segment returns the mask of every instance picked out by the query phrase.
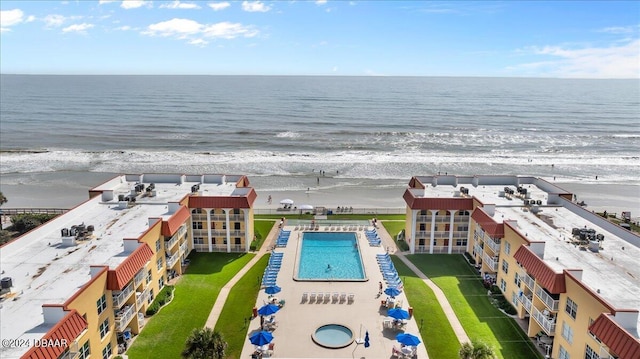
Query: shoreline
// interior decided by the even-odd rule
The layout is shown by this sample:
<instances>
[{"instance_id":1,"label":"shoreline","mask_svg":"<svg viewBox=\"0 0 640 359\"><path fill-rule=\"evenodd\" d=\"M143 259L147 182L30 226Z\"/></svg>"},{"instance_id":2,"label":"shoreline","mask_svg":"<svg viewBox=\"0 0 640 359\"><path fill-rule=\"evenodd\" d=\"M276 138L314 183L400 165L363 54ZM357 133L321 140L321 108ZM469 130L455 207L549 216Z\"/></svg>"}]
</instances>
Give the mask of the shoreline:
<instances>
[{"instance_id":1,"label":"shoreline","mask_svg":"<svg viewBox=\"0 0 640 359\"><path fill-rule=\"evenodd\" d=\"M407 186L410 176L404 181L325 177L260 176L248 177L258 196L253 208L275 210L281 207L280 201L284 199L294 200L294 206L305 204L332 209L339 207L394 209L405 208L405 203L402 196ZM118 173L65 171L57 172L26 173L3 175L0 184L0 190L8 200L4 208L72 208L87 200L89 190L120 174ZM633 218L640 217L640 184L627 184L563 182L552 182L565 190L577 195L577 200L586 202L588 211L616 213L620 215L621 211L630 211ZM268 203L268 196L272 197L272 203Z\"/></svg>"}]
</instances>

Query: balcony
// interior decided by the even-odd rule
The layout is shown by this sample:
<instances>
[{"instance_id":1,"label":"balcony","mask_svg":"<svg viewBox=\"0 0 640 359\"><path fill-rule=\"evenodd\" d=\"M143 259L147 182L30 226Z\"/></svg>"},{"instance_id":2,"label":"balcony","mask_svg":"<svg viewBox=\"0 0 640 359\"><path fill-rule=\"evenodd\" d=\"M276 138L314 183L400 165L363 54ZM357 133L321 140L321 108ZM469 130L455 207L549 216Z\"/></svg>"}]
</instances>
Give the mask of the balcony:
<instances>
[{"instance_id":1,"label":"balcony","mask_svg":"<svg viewBox=\"0 0 640 359\"><path fill-rule=\"evenodd\" d=\"M430 221L430 216L428 215L418 215L416 218L416 222L425 222Z\"/></svg>"},{"instance_id":2,"label":"balcony","mask_svg":"<svg viewBox=\"0 0 640 359\"><path fill-rule=\"evenodd\" d=\"M134 287L133 283L129 283L122 291L113 291L112 294L113 306L116 308L120 308L126 301L131 295L134 291Z\"/></svg>"},{"instance_id":3,"label":"balcony","mask_svg":"<svg viewBox=\"0 0 640 359\"><path fill-rule=\"evenodd\" d=\"M212 220L210 221L226 221L226 215L222 214L219 214L215 215L211 215L210 219Z\"/></svg>"},{"instance_id":4,"label":"balcony","mask_svg":"<svg viewBox=\"0 0 640 359\"><path fill-rule=\"evenodd\" d=\"M498 257L492 257L488 254L486 253L487 252L483 253L483 263L487 266L494 272L497 272L498 262Z\"/></svg>"},{"instance_id":5,"label":"balcony","mask_svg":"<svg viewBox=\"0 0 640 359\"><path fill-rule=\"evenodd\" d=\"M244 219L244 215L242 214L234 214L229 216L230 221L243 221Z\"/></svg>"},{"instance_id":6,"label":"balcony","mask_svg":"<svg viewBox=\"0 0 640 359\"><path fill-rule=\"evenodd\" d=\"M136 292L136 302L137 308L141 309L145 302L147 302L149 295L149 290L148 288L143 292Z\"/></svg>"},{"instance_id":7,"label":"balcony","mask_svg":"<svg viewBox=\"0 0 640 359\"><path fill-rule=\"evenodd\" d=\"M187 253L188 249L188 247L186 241L180 245L179 250L180 255Z\"/></svg>"},{"instance_id":8,"label":"balcony","mask_svg":"<svg viewBox=\"0 0 640 359\"><path fill-rule=\"evenodd\" d=\"M145 279L145 272L143 267L135 276L134 279L134 286L137 287L141 284L143 284Z\"/></svg>"},{"instance_id":9,"label":"balcony","mask_svg":"<svg viewBox=\"0 0 640 359\"><path fill-rule=\"evenodd\" d=\"M476 255L482 255L483 253L483 247L477 243L474 246L474 250Z\"/></svg>"},{"instance_id":10,"label":"balcony","mask_svg":"<svg viewBox=\"0 0 640 359\"><path fill-rule=\"evenodd\" d=\"M546 334L550 336L555 336L555 318L548 317L541 312L535 307L532 307L533 313L532 313L535 320L541 327Z\"/></svg>"},{"instance_id":11,"label":"balcony","mask_svg":"<svg viewBox=\"0 0 640 359\"><path fill-rule=\"evenodd\" d=\"M207 252L209 251L209 247L208 244L195 244L193 249L199 252Z\"/></svg>"},{"instance_id":12,"label":"balcony","mask_svg":"<svg viewBox=\"0 0 640 359\"><path fill-rule=\"evenodd\" d=\"M522 294L518 296L519 300L522 304L526 311L531 314L532 304L531 298L528 297L524 294Z\"/></svg>"},{"instance_id":13,"label":"balcony","mask_svg":"<svg viewBox=\"0 0 640 359\"><path fill-rule=\"evenodd\" d=\"M541 287L536 287L535 292L536 296L542 300L542 301L549 310L554 311L554 312L558 310L559 302L559 300L554 298L549 294Z\"/></svg>"},{"instance_id":14,"label":"balcony","mask_svg":"<svg viewBox=\"0 0 640 359\"><path fill-rule=\"evenodd\" d=\"M166 241L165 242L165 251L167 251L171 249L176 243L178 243L179 238L178 233L177 233L172 236L170 240Z\"/></svg>"},{"instance_id":15,"label":"balcony","mask_svg":"<svg viewBox=\"0 0 640 359\"><path fill-rule=\"evenodd\" d=\"M115 311L115 317L116 327L117 331L122 332L124 331L136 312L135 307L131 305L126 307L119 311Z\"/></svg>"},{"instance_id":16,"label":"balcony","mask_svg":"<svg viewBox=\"0 0 640 359\"><path fill-rule=\"evenodd\" d=\"M500 252L500 247L501 245L499 240L496 242L494 239L490 238L487 240L484 241L495 254L499 254Z\"/></svg>"},{"instance_id":17,"label":"balcony","mask_svg":"<svg viewBox=\"0 0 640 359\"><path fill-rule=\"evenodd\" d=\"M524 282L527 287L532 291L534 290L535 286L535 280L525 272L523 270L520 274L520 278L522 282Z\"/></svg>"},{"instance_id":18,"label":"balcony","mask_svg":"<svg viewBox=\"0 0 640 359\"><path fill-rule=\"evenodd\" d=\"M172 268L179 259L180 258L180 254L178 250L177 252L170 256L167 256L166 259L167 267L165 268L169 269Z\"/></svg>"},{"instance_id":19,"label":"balcony","mask_svg":"<svg viewBox=\"0 0 640 359\"><path fill-rule=\"evenodd\" d=\"M226 233L226 229L222 229L224 230L213 230L211 231L211 235L214 237L226 237L227 231Z\"/></svg>"}]
</instances>

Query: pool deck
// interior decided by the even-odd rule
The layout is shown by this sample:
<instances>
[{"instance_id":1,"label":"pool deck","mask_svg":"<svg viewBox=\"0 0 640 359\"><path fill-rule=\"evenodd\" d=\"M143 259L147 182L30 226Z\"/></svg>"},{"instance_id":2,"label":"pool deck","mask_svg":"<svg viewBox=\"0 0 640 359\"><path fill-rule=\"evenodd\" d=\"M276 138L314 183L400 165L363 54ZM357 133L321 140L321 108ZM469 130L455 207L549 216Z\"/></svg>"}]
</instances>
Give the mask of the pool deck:
<instances>
[{"instance_id":1,"label":"pool deck","mask_svg":"<svg viewBox=\"0 0 640 359\"><path fill-rule=\"evenodd\" d=\"M401 347L394 337L399 333L404 332L420 336L417 323L414 319L409 320L404 330L383 329L383 321L386 317L386 309L381 307L381 301L386 295L378 296L378 283L384 281L376 260L376 255L385 253L387 247L395 249L394 243L382 226L378 226L378 234L384 240L380 247L369 246L363 231L357 231L364 268L368 281L364 282L303 282L294 280L294 269L302 231L295 230L296 226L285 226L284 230L291 230L290 238L286 247L274 249L284 254L281 268L277 277L277 284L283 290L275 296L280 300L285 300L285 305L276 315L277 327L273 332L275 344L273 358L390 358L393 347ZM342 324L354 331L354 338L363 338L367 330L369 332L370 344L369 349L355 342L342 349L326 349L314 343L311 336L317 328L326 324ZM340 293L353 294L354 301L301 301L304 292ZM240 358L249 358L256 348L247 339ZM424 343L417 346L417 358L429 358ZM249 335L258 330L260 322L258 317L250 322L248 331ZM257 299L256 307L260 307L267 303L268 297L262 290ZM407 310L410 305L403 292L397 298L402 301L402 308ZM265 244L264 248L272 247L278 235L269 234L270 242ZM215 324L215 318L210 317L206 325L212 328ZM218 299L223 304L227 293L221 292ZM262 251L258 254L269 254ZM325 229L321 225L320 232Z\"/></svg>"}]
</instances>

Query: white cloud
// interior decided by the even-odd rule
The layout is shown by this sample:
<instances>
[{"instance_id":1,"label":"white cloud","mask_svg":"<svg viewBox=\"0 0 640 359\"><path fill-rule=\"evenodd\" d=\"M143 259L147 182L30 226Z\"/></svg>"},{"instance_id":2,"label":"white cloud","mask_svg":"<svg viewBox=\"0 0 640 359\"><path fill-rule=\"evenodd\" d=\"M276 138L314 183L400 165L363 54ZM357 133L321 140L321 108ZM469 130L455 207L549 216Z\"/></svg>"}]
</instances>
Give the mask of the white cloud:
<instances>
[{"instance_id":1,"label":"white cloud","mask_svg":"<svg viewBox=\"0 0 640 359\"><path fill-rule=\"evenodd\" d=\"M212 24L201 24L194 20L175 18L168 21L158 23L150 25L142 34L150 36L170 37L187 40L189 44L194 44L198 46L205 46L207 43L203 38L217 39L215 38L230 39L241 37L249 38L257 35L258 31L249 26L245 26L238 23L223 22Z\"/></svg>"},{"instance_id":2,"label":"white cloud","mask_svg":"<svg viewBox=\"0 0 640 359\"><path fill-rule=\"evenodd\" d=\"M215 2L213 3L209 3L208 6L215 11L217 11L225 9L231 6L232 5L228 2Z\"/></svg>"},{"instance_id":3,"label":"white cloud","mask_svg":"<svg viewBox=\"0 0 640 359\"><path fill-rule=\"evenodd\" d=\"M26 22L32 22L36 20L36 17L34 15L30 15L30 17L29 15L25 21Z\"/></svg>"},{"instance_id":4,"label":"white cloud","mask_svg":"<svg viewBox=\"0 0 640 359\"><path fill-rule=\"evenodd\" d=\"M586 47L577 49L566 46L555 46L531 47L527 52L550 58L539 62L519 64L508 69L517 72L522 72L526 75L567 78L640 78L640 39L633 39L620 44L613 45L606 47Z\"/></svg>"},{"instance_id":5,"label":"white cloud","mask_svg":"<svg viewBox=\"0 0 640 359\"><path fill-rule=\"evenodd\" d=\"M81 24L74 24L62 29L62 32L67 33L73 32L80 33L84 33L89 29L94 27L94 25L92 24L87 23L83 23Z\"/></svg>"},{"instance_id":6,"label":"white cloud","mask_svg":"<svg viewBox=\"0 0 640 359\"><path fill-rule=\"evenodd\" d=\"M113 30L123 31L127 31L132 30L132 27L127 25L122 26L118 27L117 27Z\"/></svg>"},{"instance_id":7,"label":"white cloud","mask_svg":"<svg viewBox=\"0 0 640 359\"><path fill-rule=\"evenodd\" d=\"M198 5L194 3L183 3L178 0L176 0L170 3L160 5L160 8L175 9L198 9L202 8Z\"/></svg>"},{"instance_id":8,"label":"white cloud","mask_svg":"<svg viewBox=\"0 0 640 359\"><path fill-rule=\"evenodd\" d=\"M128 9L132 9L139 8L145 6L151 7L152 5L151 1L139 0L123 0L121 6L121 8Z\"/></svg>"},{"instance_id":9,"label":"white cloud","mask_svg":"<svg viewBox=\"0 0 640 359\"><path fill-rule=\"evenodd\" d=\"M597 30L598 32L616 34L630 34L635 32L639 30L640 26L616 26L614 27L609 27Z\"/></svg>"},{"instance_id":10,"label":"white cloud","mask_svg":"<svg viewBox=\"0 0 640 359\"><path fill-rule=\"evenodd\" d=\"M24 15L23 10L17 9L10 10L0 11L0 32L4 33L10 31L9 27L20 23L24 21Z\"/></svg>"},{"instance_id":11,"label":"white cloud","mask_svg":"<svg viewBox=\"0 0 640 359\"><path fill-rule=\"evenodd\" d=\"M67 19L62 15L52 14L51 15L47 15L43 20L45 22L45 26L50 28L53 27L58 27L62 26Z\"/></svg>"},{"instance_id":12,"label":"white cloud","mask_svg":"<svg viewBox=\"0 0 640 359\"><path fill-rule=\"evenodd\" d=\"M198 38L200 39L194 39L189 41L188 43L192 45L194 45L200 47L205 47L208 43L206 40L202 39Z\"/></svg>"},{"instance_id":13,"label":"white cloud","mask_svg":"<svg viewBox=\"0 0 640 359\"><path fill-rule=\"evenodd\" d=\"M119 0L99 0L99 5L107 4L108 3L112 3L117 1Z\"/></svg>"},{"instance_id":14,"label":"white cloud","mask_svg":"<svg viewBox=\"0 0 640 359\"><path fill-rule=\"evenodd\" d=\"M316 5L325 5L327 2L327 0L317 0L315 1Z\"/></svg>"},{"instance_id":15,"label":"white cloud","mask_svg":"<svg viewBox=\"0 0 640 359\"><path fill-rule=\"evenodd\" d=\"M259 1L243 1L242 4L242 8L244 11L251 12L267 12L271 10L271 7Z\"/></svg>"}]
</instances>

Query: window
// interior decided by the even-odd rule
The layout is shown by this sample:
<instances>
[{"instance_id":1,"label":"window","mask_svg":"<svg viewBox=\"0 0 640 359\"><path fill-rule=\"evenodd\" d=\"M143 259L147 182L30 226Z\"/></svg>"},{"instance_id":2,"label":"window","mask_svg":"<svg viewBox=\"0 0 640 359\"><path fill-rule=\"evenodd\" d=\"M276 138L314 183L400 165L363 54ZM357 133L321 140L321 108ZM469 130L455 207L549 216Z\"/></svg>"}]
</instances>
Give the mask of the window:
<instances>
[{"instance_id":1,"label":"window","mask_svg":"<svg viewBox=\"0 0 640 359\"><path fill-rule=\"evenodd\" d=\"M514 284L515 282L516 286L520 287L521 281L520 276L518 272L516 272L515 275L514 280Z\"/></svg>"},{"instance_id":2,"label":"window","mask_svg":"<svg viewBox=\"0 0 640 359\"><path fill-rule=\"evenodd\" d=\"M559 359L570 359L570 357L567 351L561 346L560 345L559 354Z\"/></svg>"},{"instance_id":3,"label":"window","mask_svg":"<svg viewBox=\"0 0 640 359\"><path fill-rule=\"evenodd\" d=\"M222 225L222 229L226 230L227 228L226 222L223 222Z\"/></svg>"},{"instance_id":4,"label":"window","mask_svg":"<svg viewBox=\"0 0 640 359\"><path fill-rule=\"evenodd\" d=\"M457 239L456 240L456 246L466 246L467 244L467 239L465 238L459 238Z\"/></svg>"},{"instance_id":5,"label":"window","mask_svg":"<svg viewBox=\"0 0 640 359\"><path fill-rule=\"evenodd\" d=\"M509 265L507 261L503 259L502 264L502 271L506 274L508 274Z\"/></svg>"},{"instance_id":6,"label":"window","mask_svg":"<svg viewBox=\"0 0 640 359\"><path fill-rule=\"evenodd\" d=\"M573 331L571 327L565 322L567 321L563 321L562 330L562 337L570 344L572 344L573 340Z\"/></svg>"},{"instance_id":7,"label":"window","mask_svg":"<svg viewBox=\"0 0 640 359\"><path fill-rule=\"evenodd\" d=\"M104 294L98 299L97 304L97 312L99 316L107 307L106 300L106 294Z\"/></svg>"},{"instance_id":8,"label":"window","mask_svg":"<svg viewBox=\"0 0 640 359\"><path fill-rule=\"evenodd\" d=\"M585 359L600 359L599 355L588 345L586 346L585 355Z\"/></svg>"},{"instance_id":9,"label":"window","mask_svg":"<svg viewBox=\"0 0 640 359\"><path fill-rule=\"evenodd\" d=\"M204 240L203 237L194 237L193 240L194 240L194 244L204 244Z\"/></svg>"},{"instance_id":10,"label":"window","mask_svg":"<svg viewBox=\"0 0 640 359\"><path fill-rule=\"evenodd\" d=\"M510 243L505 241L505 248L504 250L505 254L509 255L510 253Z\"/></svg>"},{"instance_id":11,"label":"window","mask_svg":"<svg viewBox=\"0 0 640 359\"><path fill-rule=\"evenodd\" d=\"M425 244L425 240L424 238L420 238L418 241L418 245L420 246L424 246Z\"/></svg>"},{"instance_id":12,"label":"window","mask_svg":"<svg viewBox=\"0 0 640 359\"><path fill-rule=\"evenodd\" d=\"M240 230L241 228L241 223L239 222L235 222L234 225L234 229L236 230Z\"/></svg>"},{"instance_id":13,"label":"window","mask_svg":"<svg viewBox=\"0 0 640 359\"><path fill-rule=\"evenodd\" d=\"M198 222L193 221L195 222L192 222L192 228L195 229L203 229L203 225L202 222L198 221Z\"/></svg>"},{"instance_id":14,"label":"window","mask_svg":"<svg viewBox=\"0 0 640 359\"><path fill-rule=\"evenodd\" d=\"M576 318L578 305L569 298L567 298L566 306L565 308L565 312L571 316L574 320Z\"/></svg>"},{"instance_id":15,"label":"window","mask_svg":"<svg viewBox=\"0 0 640 359\"><path fill-rule=\"evenodd\" d=\"M152 271L149 269L147 273L146 282L147 285L150 281L151 283L152 277Z\"/></svg>"},{"instance_id":16,"label":"window","mask_svg":"<svg viewBox=\"0 0 640 359\"><path fill-rule=\"evenodd\" d=\"M235 240L235 243L233 244L237 245L241 245L241 238L237 237L233 240Z\"/></svg>"},{"instance_id":17,"label":"window","mask_svg":"<svg viewBox=\"0 0 640 359\"><path fill-rule=\"evenodd\" d=\"M151 304L153 302L154 298L154 292L152 287L150 290L150 292L148 300L148 304Z\"/></svg>"},{"instance_id":18,"label":"window","mask_svg":"<svg viewBox=\"0 0 640 359\"><path fill-rule=\"evenodd\" d=\"M89 340L87 340L82 347L79 348L79 354L78 358L82 359L86 359L90 354Z\"/></svg>"},{"instance_id":19,"label":"window","mask_svg":"<svg viewBox=\"0 0 640 359\"><path fill-rule=\"evenodd\" d=\"M156 249L156 253L160 252L161 244L160 239L158 239L155 244Z\"/></svg>"},{"instance_id":20,"label":"window","mask_svg":"<svg viewBox=\"0 0 640 359\"><path fill-rule=\"evenodd\" d=\"M157 270L160 271L162 269L163 265L163 259L161 256L159 259L158 257L157 264Z\"/></svg>"},{"instance_id":21,"label":"window","mask_svg":"<svg viewBox=\"0 0 640 359\"><path fill-rule=\"evenodd\" d=\"M461 225L457 226L457 231L462 232L468 232L468 225Z\"/></svg>"},{"instance_id":22,"label":"window","mask_svg":"<svg viewBox=\"0 0 640 359\"><path fill-rule=\"evenodd\" d=\"M99 327L99 331L102 339L103 338L104 338L109 331L109 318L106 319L101 323Z\"/></svg>"},{"instance_id":23,"label":"window","mask_svg":"<svg viewBox=\"0 0 640 359\"><path fill-rule=\"evenodd\" d=\"M518 302L519 302L517 294L514 292L512 292L512 305L517 308L518 306Z\"/></svg>"},{"instance_id":24,"label":"window","mask_svg":"<svg viewBox=\"0 0 640 359\"><path fill-rule=\"evenodd\" d=\"M162 289L164 286L164 278L165 277L161 276L160 277L158 280L159 289Z\"/></svg>"},{"instance_id":25,"label":"window","mask_svg":"<svg viewBox=\"0 0 640 359\"><path fill-rule=\"evenodd\" d=\"M502 277L500 280L500 288L504 294L505 290L506 292L506 282Z\"/></svg>"},{"instance_id":26,"label":"window","mask_svg":"<svg viewBox=\"0 0 640 359\"><path fill-rule=\"evenodd\" d=\"M426 231L426 227L425 223L420 223L419 226L419 231Z\"/></svg>"},{"instance_id":27,"label":"window","mask_svg":"<svg viewBox=\"0 0 640 359\"><path fill-rule=\"evenodd\" d=\"M102 350L102 358L105 359L109 359L111 356L112 355L112 351L111 342L109 342L106 347Z\"/></svg>"}]
</instances>

